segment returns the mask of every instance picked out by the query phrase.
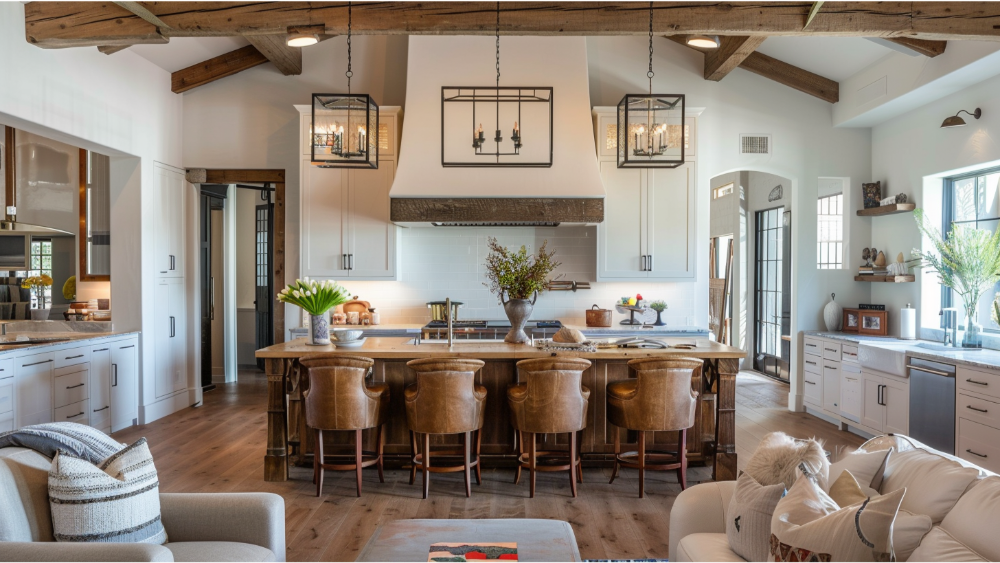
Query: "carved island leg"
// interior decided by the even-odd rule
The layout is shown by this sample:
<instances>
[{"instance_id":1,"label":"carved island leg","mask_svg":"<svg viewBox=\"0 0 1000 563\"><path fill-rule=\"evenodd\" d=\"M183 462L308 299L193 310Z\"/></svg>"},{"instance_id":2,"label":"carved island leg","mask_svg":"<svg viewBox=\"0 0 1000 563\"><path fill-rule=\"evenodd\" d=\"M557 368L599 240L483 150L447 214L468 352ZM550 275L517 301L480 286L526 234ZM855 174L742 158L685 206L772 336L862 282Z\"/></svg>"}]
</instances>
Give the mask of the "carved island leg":
<instances>
[{"instance_id":1,"label":"carved island leg","mask_svg":"<svg viewBox=\"0 0 1000 563\"><path fill-rule=\"evenodd\" d=\"M287 452L287 433L285 397L286 389L286 361L282 359L270 359L265 360L265 368L268 384L268 397L267 416L268 422L264 472L265 481L286 481L288 477Z\"/></svg>"},{"instance_id":2,"label":"carved island leg","mask_svg":"<svg viewBox=\"0 0 1000 563\"><path fill-rule=\"evenodd\" d=\"M717 481L724 480L735 480L737 476L737 458L735 442L735 409L736 375L738 371L738 359L717 359L715 364L717 381L716 445L713 472L713 479Z\"/></svg>"},{"instance_id":3,"label":"carved island leg","mask_svg":"<svg viewBox=\"0 0 1000 563\"><path fill-rule=\"evenodd\" d=\"M287 427L289 464L300 466L306 464L307 441L311 436L306 428L303 407L303 385L302 374L297 359L285 359L287 406ZM316 449L317 445L313 443L312 448Z\"/></svg>"}]
</instances>

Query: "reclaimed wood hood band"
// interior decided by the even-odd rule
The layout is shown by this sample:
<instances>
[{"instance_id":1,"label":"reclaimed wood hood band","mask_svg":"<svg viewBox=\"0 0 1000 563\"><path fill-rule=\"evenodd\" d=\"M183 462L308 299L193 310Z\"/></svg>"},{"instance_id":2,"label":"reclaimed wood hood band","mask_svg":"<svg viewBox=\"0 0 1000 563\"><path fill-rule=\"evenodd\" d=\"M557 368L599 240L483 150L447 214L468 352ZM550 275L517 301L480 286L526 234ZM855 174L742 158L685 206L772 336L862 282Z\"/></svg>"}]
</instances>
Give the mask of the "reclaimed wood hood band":
<instances>
[{"instance_id":1,"label":"reclaimed wood hood band","mask_svg":"<svg viewBox=\"0 0 1000 563\"><path fill-rule=\"evenodd\" d=\"M782 35L816 35L947 40L1000 40L1000 2L826 2L805 29L812 3L762 2L678 3L654 2L653 32L660 35L693 34L759 36ZM346 34L347 18L346 2L150 2L141 4L145 14L164 24L159 27L118 4L138 3L35 1L24 6L27 42L46 48L55 48L167 42L168 37L199 36L285 35L290 26L323 25L327 34ZM622 2L503 2L500 33L507 35L644 35L649 32L647 4ZM491 2L361 2L354 4L354 35L373 35L490 35L496 31L495 4Z\"/></svg>"},{"instance_id":2,"label":"reclaimed wood hood band","mask_svg":"<svg viewBox=\"0 0 1000 563\"><path fill-rule=\"evenodd\" d=\"M392 198L390 204L390 220L395 223L418 222L542 222L597 223L604 221L604 200L600 198Z\"/></svg>"}]
</instances>

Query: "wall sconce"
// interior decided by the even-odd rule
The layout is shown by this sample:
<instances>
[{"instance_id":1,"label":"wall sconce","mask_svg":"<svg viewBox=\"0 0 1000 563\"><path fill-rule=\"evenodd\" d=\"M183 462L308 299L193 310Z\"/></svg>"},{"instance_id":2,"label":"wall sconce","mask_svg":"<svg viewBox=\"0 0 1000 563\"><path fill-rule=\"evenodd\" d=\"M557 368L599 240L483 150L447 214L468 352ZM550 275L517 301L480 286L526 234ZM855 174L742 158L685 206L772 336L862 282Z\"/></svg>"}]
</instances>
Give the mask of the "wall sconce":
<instances>
[{"instance_id":1,"label":"wall sconce","mask_svg":"<svg viewBox=\"0 0 1000 563\"><path fill-rule=\"evenodd\" d=\"M982 115L982 111L980 108L976 108L972 113L965 110L961 110L953 116L947 117L942 123L940 127L943 128L948 128L965 126L966 124L965 120L958 115L962 113L965 113L973 117L978 120Z\"/></svg>"},{"instance_id":2,"label":"wall sconce","mask_svg":"<svg viewBox=\"0 0 1000 563\"><path fill-rule=\"evenodd\" d=\"M692 35L687 37L686 44L691 47L709 49L717 49L720 45L720 40L718 36L712 35L713 36L705 35Z\"/></svg>"}]
</instances>

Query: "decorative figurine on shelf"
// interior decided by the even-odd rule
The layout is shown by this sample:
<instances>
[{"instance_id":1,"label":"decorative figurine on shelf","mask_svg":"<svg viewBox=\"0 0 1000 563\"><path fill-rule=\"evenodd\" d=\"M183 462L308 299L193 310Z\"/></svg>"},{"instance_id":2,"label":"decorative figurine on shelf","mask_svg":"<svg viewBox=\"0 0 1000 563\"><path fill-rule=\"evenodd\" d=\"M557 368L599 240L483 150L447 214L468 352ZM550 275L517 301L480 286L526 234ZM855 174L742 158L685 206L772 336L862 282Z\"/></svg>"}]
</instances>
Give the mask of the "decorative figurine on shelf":
<instances>
[{"instance_id":1,"label":"decorative figurine on shelf","mask_svg":"<svg viewBox=\"0 0 1000 563\"><path fill-rule=\"evenodd\" d=\"M897 256L896 261L893 263L888 265L888 274L892 276L901 276L906 275L909 268L905 261L902 253L900 252Z\"/></svg>"},{"instance_id":2,"label":"decorative figurine on shelf","mask_svg":"<svg viewBox=\"0 0 1000 563\"><path fill-rule=\"evenodd\" d=\"M863 193L863 203L865 209L880 207L881 191L880 181L873 183L862 183Z\"/></svg>"},{"instance_id":3,"label":"decorative figurine on shelf","mask_svg":"<svg viewBox=\"0 0 1000 563\"><path fill-rule=\"evenodd\" d=\"M874 261L874 266L880 269L885 268L887 264L887 260L883 252L879 251Z\"/></svg>"},{"instance_id":4,"label":"decorative figurine on shelf","mask_svg":"<svg viewBox=\"0 0 1000 563\"><path fill-rule=\"evenodd\" d=\"M835 300L835 294L831 292L831 300L824 308L823 313L824 321L828 331L834 332L840 330L843 318L843 309Z\"/></svg>"},{"instance_id":5,"label":"decorative figurine on shelf","mask_svg":"<svg viewBox=\"0 0 1000 563\"><path fill-rule=\"evenodd\" d=\"M871 249L866 247L862 252L862 258L865 262L864 267L872 267L871 260Z\"/></svg>"},{"instance_id":6,"label":"decorative figurine on shelf","mask_svg":"<svg viewBox=\"0 0 1000 563\"><path fill-rule=\"evenodd\" d=\"M895 203L899 204L903 204L908 202L908 196L904 193L900 193L895 196Z\"/></svg>"}]
</instances>

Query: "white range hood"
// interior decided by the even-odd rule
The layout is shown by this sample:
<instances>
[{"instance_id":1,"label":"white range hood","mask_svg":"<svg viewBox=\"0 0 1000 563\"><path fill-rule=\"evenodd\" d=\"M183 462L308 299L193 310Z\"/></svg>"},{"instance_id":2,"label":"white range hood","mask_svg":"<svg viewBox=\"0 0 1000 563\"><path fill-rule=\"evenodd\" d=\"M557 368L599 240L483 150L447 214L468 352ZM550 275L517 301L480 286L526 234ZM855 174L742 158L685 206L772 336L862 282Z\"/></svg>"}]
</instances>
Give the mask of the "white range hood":
<instances>
[{"instance_id":1,"label":"white range hood","mask_svg":"<svg viewBox=\"0 0 1000 563\"><path fill-rule=\"evenodd\" d=\"M586 43L584 37L501 37L500 86L552 87L552 166L538 168L498 167L472 168L442 166L442 86L493 86L496 82L495 55L496 39L489 36L411 36L409 40L405 123L403 127L399 160L391 192L393 221L404 226L431 225L514 225L595 223L603 220L603 199L605 195L596 156L589 91ZM457 122L445 134L447 139L467 137L471 146L473 123ZM525 121L520 125L526 147L536 139L531 129L549 125ZM487 139L492 138L495 118L482 118ZM488 156L474 156L470 147L469 159L490 160ZM500 127L508 135L506 123Z\"/></svg>"}]
</instances>

